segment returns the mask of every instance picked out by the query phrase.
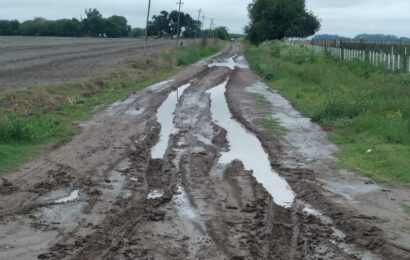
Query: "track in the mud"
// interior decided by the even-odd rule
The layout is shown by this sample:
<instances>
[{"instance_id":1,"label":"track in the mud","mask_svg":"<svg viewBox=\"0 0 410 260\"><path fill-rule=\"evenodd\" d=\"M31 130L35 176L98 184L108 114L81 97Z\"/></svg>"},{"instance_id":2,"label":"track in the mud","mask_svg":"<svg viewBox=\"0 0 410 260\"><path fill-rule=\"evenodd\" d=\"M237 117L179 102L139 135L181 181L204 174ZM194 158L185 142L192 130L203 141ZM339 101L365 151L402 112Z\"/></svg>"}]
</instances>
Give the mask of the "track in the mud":
<instances>
[{"instance_id":1,"label":"track in the mud","mask_svg":"<svg viewBox=\"0 0 410 260\"><path fill-rule=\"evenodd\" d=\"M53 152L23 166L16 172L8 176L0 188L0 259L152 259L378 259L388 253L395 252L397 260L406 255L406 251L389 251L379 244L383 242L381 230L356 221L346 221L352 216L338 211L313 183L310 170L299 167L286 169L280 162L281 146L273 135L255 126L252 119L261 113L252 101L252 93L265 91L252 84L261 84L250 72L236 45L232 44L229 50L209 60L196 64L171 80L160 83L111 105L83 124L83 130L68 143L58 148ZM360 236L354 229L368 233ZM312 205L324 206L320 210Z\"/></svg>"}]
</instances>

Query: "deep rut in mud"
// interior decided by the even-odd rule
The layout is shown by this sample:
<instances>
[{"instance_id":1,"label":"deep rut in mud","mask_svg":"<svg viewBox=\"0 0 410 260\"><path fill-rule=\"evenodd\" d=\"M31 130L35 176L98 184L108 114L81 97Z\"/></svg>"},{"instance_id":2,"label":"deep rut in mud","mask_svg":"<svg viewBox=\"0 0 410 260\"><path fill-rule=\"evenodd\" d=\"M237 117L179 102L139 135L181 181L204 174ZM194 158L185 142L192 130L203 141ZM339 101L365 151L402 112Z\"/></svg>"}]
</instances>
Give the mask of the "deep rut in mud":
<instances>
[{"instance_id":1,"label":"deep rut in mud","mask_svg":"<svg viewBox=\"0 0 410 260\"><path fill-rule=\"evenodd\" d=\"M61 146L52 153L27 164L3 181L0 190L0 259L166 259L380 259L391 253L397 259L406 259L408 251L387 246L380 229L353 218L354 212L336 208L321 192L320 187L312 183L312 171L301 167L287 168L280 163L281 146L273 134L254 126L251 115L258 113L245 91L256 79L249 70L235 43L228 50L208 60L196 64L169 81L162 82L111 105L83 124L83 130L67 144Z\"/></svg>"}]
</instances>

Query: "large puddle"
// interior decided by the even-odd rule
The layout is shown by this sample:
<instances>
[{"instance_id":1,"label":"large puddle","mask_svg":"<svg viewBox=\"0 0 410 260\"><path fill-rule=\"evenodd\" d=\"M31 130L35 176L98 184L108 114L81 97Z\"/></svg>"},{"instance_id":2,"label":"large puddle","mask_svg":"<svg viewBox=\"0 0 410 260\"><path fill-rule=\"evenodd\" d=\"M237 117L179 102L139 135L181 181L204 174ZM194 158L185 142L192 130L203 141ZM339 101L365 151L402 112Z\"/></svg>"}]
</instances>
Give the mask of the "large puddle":
<instances>
[{"instance_id":1,"label":"large puddle","mask_svg":"<svg viewBox=\"0 0 410 260\"><path fill-rule=\"evenodd\" d=\"M185 90L187 88L190 86L190 82L180 87L176 90L170 93L167 98L159 108L157 114L157 121L161 124L161 128L159 140L157 144L152 148L151 153L151 157L155 159L162 159L165 153L168 146L169 140L169 136L172 134L178 133L173 123L174 114L179 98Z\"/></svg>"},{"instance_id":2,"label":"large puddle","mask_svg":"<svg viewBox=\"0 0 410 260\"><path fill-rule=\"evenodd\" d=\"M223 152L218 163L228 164L234 160L237 159L242 161L246 170L252 170L255 177L271 195L276 204L285 207L290 207L294 200L295 196L288 183L277 174L271 167L268 155L263 148L256 136L249 132L239 123L233 119L224 94L227 81L206 92L211 94L211 109L213 121L227 130L227 137L230 147L229 152Z\"/></svg>"},{"instance_id":3,"label":"large puddle","mask_svg":"<svg viewBox=\"0 0 410 260\"><path fill-rule=\"evenodd\" d=\"M208 65L209 68L216 67L227 67L232 70L236 69L235 68L235 67L240 68L249 69L249 66L245 64L237 62L234 59L234 57L230 57L222 62L214 62Z\"/></svg>"}]
</instances>

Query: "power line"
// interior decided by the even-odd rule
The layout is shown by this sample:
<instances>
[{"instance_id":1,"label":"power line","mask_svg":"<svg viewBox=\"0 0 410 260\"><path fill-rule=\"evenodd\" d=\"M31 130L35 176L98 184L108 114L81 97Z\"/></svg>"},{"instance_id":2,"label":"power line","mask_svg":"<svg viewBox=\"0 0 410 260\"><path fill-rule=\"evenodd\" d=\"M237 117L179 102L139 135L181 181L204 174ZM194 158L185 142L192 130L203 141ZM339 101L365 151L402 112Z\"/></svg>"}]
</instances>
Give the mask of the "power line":
<instances>
[{"instance_id":1,"label":"power line","mask_svg":"<svg viewBox=\"0 0 410 260\"><path fill-rule=\"evenodd\" d=\"M149 19L151 4L151 0L149 0L148 3L147 20L146 22L145 37L144 54L145 57L147 53L148 36L148 27Z\"/></svg>"},{"instance_id":2,"label":"power line","mask_svg":"<svg viewBox=\"0 0 410 260\"><path fill-rule=\"evenodd\" d=\"M178 47L180 32L179 34L180 26L180 19L181 11L181 7L184 3L183 4L182 0L178 0L180 1L176 3L179 5L178 17L177 30L177 34L176 47Z\"/></svg>"}]
</instances>

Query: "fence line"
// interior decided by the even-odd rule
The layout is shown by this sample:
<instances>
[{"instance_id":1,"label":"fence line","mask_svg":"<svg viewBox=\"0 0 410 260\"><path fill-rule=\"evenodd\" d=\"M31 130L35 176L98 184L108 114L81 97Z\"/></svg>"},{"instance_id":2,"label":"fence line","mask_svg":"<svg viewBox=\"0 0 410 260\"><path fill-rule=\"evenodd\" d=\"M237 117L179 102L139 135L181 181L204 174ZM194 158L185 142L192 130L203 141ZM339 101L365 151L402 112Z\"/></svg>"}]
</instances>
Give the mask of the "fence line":
<instances>
[{"instance_id":1,"label":"fence line","mask_svg":"<svg viewBox=\"0 0 410 260\"><path fill-rule=\"evenodd\" d=\"M350 41L313 41L309 43L305 41L301 42L294 41L291 43L313 48L318 52L327 53L337 58L344 60L357 60L363 62L367 62L376 66L382 66L393 71L399 71L410 72L410 56L408 51L409 45L389 43L362 42Z\"/></svg>"}]
</instances>

